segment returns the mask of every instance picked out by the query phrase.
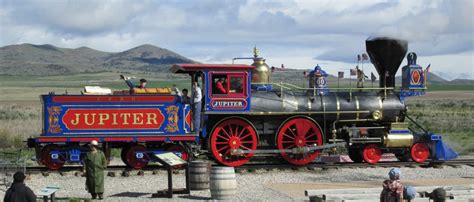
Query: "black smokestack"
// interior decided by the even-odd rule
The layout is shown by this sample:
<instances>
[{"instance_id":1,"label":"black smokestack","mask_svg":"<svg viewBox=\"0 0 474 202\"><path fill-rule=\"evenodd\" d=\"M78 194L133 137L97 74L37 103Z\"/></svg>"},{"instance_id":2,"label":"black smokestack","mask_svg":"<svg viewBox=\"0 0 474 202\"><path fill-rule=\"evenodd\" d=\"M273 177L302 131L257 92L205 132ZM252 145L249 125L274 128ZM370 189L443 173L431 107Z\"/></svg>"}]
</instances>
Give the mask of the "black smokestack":
<instances>
[{"instance_id":1,"label":"black smokestack","mask_svg":"<svg viewBox=\"0 0 474 202\"><path fill-rule=\"evenodd\" d=\"M371 61L375 67L379 75L380 81L380 87L395 87L395 75L407 51L408 43L406 40L402 40L385 37L378 37L376 38L370 38L366 40L366 50L370 57Z\"/></svg>"}]
</instances>

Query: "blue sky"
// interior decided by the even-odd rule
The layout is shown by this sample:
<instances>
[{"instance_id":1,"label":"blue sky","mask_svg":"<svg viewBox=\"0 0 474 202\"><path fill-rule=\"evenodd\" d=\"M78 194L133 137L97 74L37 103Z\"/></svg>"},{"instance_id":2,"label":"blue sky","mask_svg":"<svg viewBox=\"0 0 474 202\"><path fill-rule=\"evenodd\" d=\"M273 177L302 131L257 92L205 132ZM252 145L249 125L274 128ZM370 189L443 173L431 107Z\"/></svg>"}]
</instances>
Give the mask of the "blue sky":
<instances>
[{"instance_id":1,"label":"blue sky","mask_svg":"<svg viewBox=\"0 0 474 202\"><path fill-rule=\"evenodd\" d=\"M104 51L118 52L143 44L151 44L169 49L198 61L213 63L230 63L233 57L250 56L253 46L256 45L269 64L277 66L283 63L289 68L309 69L319 64L332 74L340 70L347 70L355 65L357 55L365 51L364 40L371 36L388 36L406 39L410 42L409 50L417 53L419 65L426 66L431 63L431 70L451 79L459 77L474 79L474 0L435 0L431 1L415 0L394 1L354 0L275 1L253 0L242 1L236 0L215 0L163 1L109 0L105 1L93 0L0 0L0 46L25 43L42 44L50 44L61 47L75 48L85 46ZM364 64L366 72L375 71L370 64Z\"/></svg>"}]
</instances>

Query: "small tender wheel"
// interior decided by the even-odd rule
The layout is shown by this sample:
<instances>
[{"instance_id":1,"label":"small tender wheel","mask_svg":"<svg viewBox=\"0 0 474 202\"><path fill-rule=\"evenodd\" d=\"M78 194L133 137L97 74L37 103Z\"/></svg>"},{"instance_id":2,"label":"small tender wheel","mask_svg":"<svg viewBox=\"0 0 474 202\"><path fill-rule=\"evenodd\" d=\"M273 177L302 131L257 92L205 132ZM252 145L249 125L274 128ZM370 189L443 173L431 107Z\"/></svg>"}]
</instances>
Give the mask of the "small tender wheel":
<instances>
[{"instance_id":1,"label":"small tender wheel","mask_svg":"<svg viewBox=\"0 0 474 202\"><path fill-rule=\"evenodd\" d=\"M145 146L136 144L138 145L131 145L126 151L125 157L125 161L126 165L132 168L137 169L141 169L145 167L148 164L149 160L148 156L145 154L146 150Z\"/></svg>"},{"instance_id":2,"label":"small tender wheel","mask_svg":"<svg viewBox=\"0 0 474 202\"><path fill-rule=\"evenodd\" d=\"M165 148L167 149L165 150L173 152L174 154L178 156L185 161L191 160L190 159L190 155L187 151L185 147L179 144L171 144Z\"/></svg>"},{"instance_id":3,"label":"small tender wheel","mask_svg":"<svg viewBox=\"0 0 474 202\"><path fill-rule=\"evenodd\" d=\"M411 149L411 156L412 160L418 163L422 163L428 159L430 155L430 150L427 144L423 143L417 143L413 145Z\"/></svg>"},{"instance_id":4,"label":"small tender wheel","mask_svg":"<svg viewBox=\"0 0 474 202\"><path fill-rule=\"evenodd\" d=\"M179 144L171 144L166 147L166 150L172 152L179 157L185 161L190 161L191 157L189 153L188 152L185 147ZM173 168L177 169L181 169L186 168L182 165L177 165L179 166L174 166Z\"/></svg>"},{"instance_id":5,"label":"small tender wheel","mask_svg":"<svg viewBox=\"0 0 474 202\"><path fill-rule=\"evenodd\" d=\"M211 152L216 161L224 165L228 166L235 167L243 165L249 161L253 154L232 155L231 152L232 150L239 149L246 151L251 150L255 150L257 147L257 135L255 130L252 125L245 121L241 119L237 118L230 118L219 123L214 129L211 134L210 139L210 146Z\"/></svg>"},{"instance_id":6,"label":"small tender wheel","mask_svg":"<svg viewBox=\"0 0 474 202\"><path fill-rule=\"evenodd\" d=\"M348 150L348 154L351 160L356 163L360 163L363 162L364 159L363 158L362 153L360 148L349 148Z\"/></svg>"},{"instance_id":7,"label":"small tender wheel","mask_svg":"<svg viewBox=\"0 0 474 202\"><path fill-rule=\"evenodd\" d=\"M310 119L301 117L302 118L294 118L287 121L281 126L278 132L277 139L277 146L279 150L283 150L290 149L298 147L304 147L309 146L322 145L323 143L322 135L321 130L318 125L311 120ZM281 156L287 161L292 164L297 165L305 165L310 163L316 159L320 153L320 151L314 151L304 154L297 154L291 153L281 152Z\"/></svg>"},{"instance_id":8,"label":"small tender wheel","mask_svg":"<svg viewBox=\"0 0 474 202\"><path fill-rule=\"evenodd\" d=\"M123 163L128 164L125 162L127 162L126 158L127 152L130 146L129 144L125 145L124 145L121 150L121 159Z\"/></svg>"},{"instance_id":9,"label":"small tender wheel","mask_svg":"<svg viewBox=\"0 0 474 202\"><path fill-rule=\"evenodd\" d=\"M365 145L363 149L363 157L364 161L370 164L375 164L381 159L382 153L378 145L374 144L367 144L369 145Z\"/></svg>"},{"instance_id":10,"label":"small tender wheel","mask_svg":"<svg viewBox=\"0 0 474 202\"><path fill-rule=\"evenodd\" d=\"M65 163L65 159L63 155L59 154L59 151L61 151L60 147L56 145L51 144L46 146L42 149L41 156L41 163L51 170L57 170L63 167ZM54 158L53 159L53 155L56 157ZM53 151L54 153L55 154L52 154Z\"/></svg>"}]
</instances>

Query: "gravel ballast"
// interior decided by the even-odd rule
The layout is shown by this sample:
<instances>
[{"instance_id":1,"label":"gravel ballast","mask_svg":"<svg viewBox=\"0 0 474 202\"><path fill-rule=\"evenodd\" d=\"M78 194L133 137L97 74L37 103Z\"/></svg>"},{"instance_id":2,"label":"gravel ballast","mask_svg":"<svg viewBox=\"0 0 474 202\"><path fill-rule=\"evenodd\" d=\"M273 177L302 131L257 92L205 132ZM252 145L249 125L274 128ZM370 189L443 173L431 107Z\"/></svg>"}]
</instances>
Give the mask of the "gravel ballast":
<instances>
[{"instance_id":1,"label":"gravel ballast","mask_svg":"<svg viewBox=\"0 0 474 202\"><path fill-rule=\"evenodd\" d=\"M270 171L262 170L255 170L251 172L245 172L237 173L238 193L235 197L236 200L249 201L304 200L304 187L301 191L297 189L296 195L287 194L284 190L277 189L274 187L286 187L294 189L299 185L330 183L348 183L350 187L351 182L372 181L376 184L380 183L385 179L390 168L343 168L341 169L332 169L324 170L320 169L310 170L303 169L295 170L274 170ZM165 171L158 171L158 175L152 175L152 171L147 171L144 176L138 176L136 171L132 171L130 177L120 177L120 173L116 171L116 177L106 177L105 182L105 201L137 201L158 200L151 198L151 194L163 189L167 188L167 176ZM62 188L57 193L57 197L62 198L90 198L89 194L85 191L85 178L76 176L72 171L62 176L58 173L51 173L49 176L45 177L40 174L33 174L30 179L26 181L27 185L35 192L49 185L56 185ZM468 166L461 166L456 168L446 166L443 168L411 168L405 167L401 168L402 174L402 180L411 181L431 179L438 179L440 183L445 179L456 179L460 178L472 181L470 184L474 184L474 167ZM174 200L210 200L210 191L192 191L190 196L182 195L175 195ZM184 188L184 176L183 171L173 176L175 188ZM0 195L3 198L5 187L2 187L2 191ZM170 200L165 198L159 198L162 200Z\"/></svg>"}]
</instances>

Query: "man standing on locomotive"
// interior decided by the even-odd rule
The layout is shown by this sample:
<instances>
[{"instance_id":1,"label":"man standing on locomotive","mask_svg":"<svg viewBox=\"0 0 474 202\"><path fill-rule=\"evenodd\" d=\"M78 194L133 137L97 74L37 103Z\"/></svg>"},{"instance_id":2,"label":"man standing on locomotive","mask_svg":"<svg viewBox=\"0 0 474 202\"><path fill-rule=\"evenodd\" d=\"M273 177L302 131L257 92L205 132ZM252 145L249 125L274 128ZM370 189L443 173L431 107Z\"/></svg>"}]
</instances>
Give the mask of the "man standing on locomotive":
<instances>
[{"instance_id":1,"label":"man standing on locomotive","mask_svg":"<svg viewBox=\"0 0 474 202\"><path fill-rule=\"evenodd\" d=\"M141 79L140 80L140 84L137 86L136 87L130 77L125 77L124 75L120 75L120 78L124 80L125 80L126 84L131 88L129 89L138 88L145 88L147 83L147 80L143 78Z\"/></svg>"},{"instance_id":2,"label":"man standing on locomotive","mask_svg":"<svg viewBox=\"0 0 474 202\"><path fill-rule=\"evenodd\" d=\"M197 81L194 81L193 84L192 100L193 102L192 106L193 112L193 132L199 132L200 130L200 118L202 103L201 105L202 95L202 91Z\"/></svg>"},{"instance_id":3,"label":"man standing on locomotive","mask_svg":"<svg viewBox=\"0 0 474 202\"><path fill-rule=\"evenodd\" d=\"M86 188L91 195L94 200L98 196L101 201L103 199L104 187L104 171L107 165L106 157L102 151L98 149L98 142L94 139L90 144L91 151L87 153L83 163L86 176Z\"/></svg>"}]
</instances>

